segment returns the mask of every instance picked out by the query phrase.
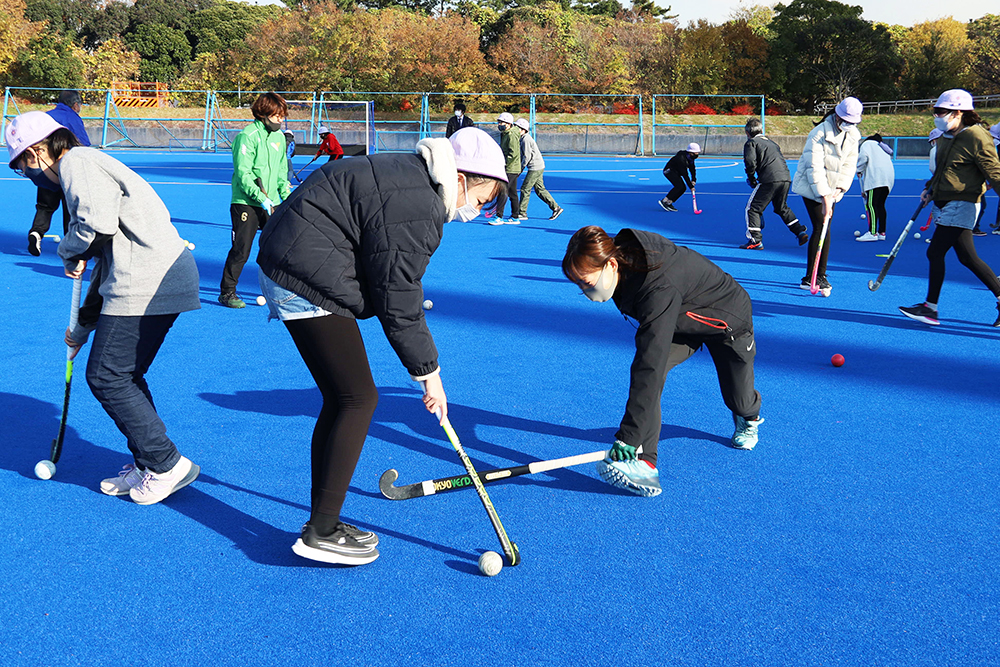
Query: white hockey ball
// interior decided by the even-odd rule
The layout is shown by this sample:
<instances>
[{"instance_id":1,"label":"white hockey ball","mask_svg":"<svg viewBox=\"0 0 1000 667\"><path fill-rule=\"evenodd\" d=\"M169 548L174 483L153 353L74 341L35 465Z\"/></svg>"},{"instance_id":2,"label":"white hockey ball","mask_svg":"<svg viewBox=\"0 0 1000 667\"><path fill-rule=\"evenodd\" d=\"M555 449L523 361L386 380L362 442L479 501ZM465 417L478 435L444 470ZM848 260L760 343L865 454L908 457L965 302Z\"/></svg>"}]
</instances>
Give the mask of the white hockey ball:
<instances>
[{"instance_id":1,"label":"white hockey ball","mask_svg":"<svg viewBox=\"0 0 1000 667\"><path fill-rule=\"evenodd\" d=\"M187 247L188 249L193 251L195 248L196 247L194 243L192 242L188 242Z\"/></svg>"},{"instance_id":2,"label":"white hockey ball","mask_svg":"<svg viewBox=\"0 0 1000 667\"><path fill-rule=\"evenodd\" d=\"M262 306L266 305L266 301L265 297L262 295L256 298L256 302L258 306Z\"/></svg>"},{"instance_id":3,"label":"white hockey ball","mask_svg":"<svg viewBox=\"0 0 1000 667\"><path fill-rule=\"evenodd\" d=\"M929 244L931 243L931 239L927 238L929 239L924 240L927 241L925 242Z\"/></svg>"},{"instance_id":4,"label":"white hockey ball","mask_svg":"<svg viewBox=\"0 0 1000 667\"><path fill-rule=\"evenodd\" d=\"M860 215L861 219L866 219L866 217L867 217L865 213L863 213Z\"/></svg>"},{"instance_id":5,"label":"white hockey ball","mask_svg":"<svg viewBox=\"0 0 1000 667\"><path fill-rule=\"evenodd\" d=\"M428 299L423 301L422 306L424 310L431 310L433 307L433 303L432 301ZM489 552L487 553L491 553L493 552Z\"/></svg>"},{"instance_id":6,"label":"white hockey ball","mask_svg":"<svg viewBox=\"0 0 1000 667\"><path fill-rule=\"evenodd\" d=\"M35 474L39 479L46 480L51 479L54 475L56 471L55 465L52 461L46 460L42 460L37 463L34 469Z\"/></svg>"},{"instance_id":7,"label":"white hockey ball","mask_svg":"<svg viewBox=\"0 0 1000 667\"><path fill-rule=\"evenodd\" d=\"M920 233L919 232L917 232L913 234L915 239L920 239L921 237Z\"/></svg>"},{"instance_id":8,"label":"white hockey ball","mask_svg":"<svg viewBox=\"0 0 1000 667\"><path fill-rule=\"evenodd\" d=\"M854 235L856 237L860 237L862 233L860 230L855 230Z\"/></svg>"},{"instance_id":9,"label":"white hockey ball","mask_svg":"<svg viewBox=\"0 0 1000 667\"><path fill-rule=\"evenodd\" d=\"M492 577L498 574L501 570L503 566L503 559L499 554L493 551L487 551L480 556L478 563L479 570L488 577Z\"/></svg>"}]
</instances>

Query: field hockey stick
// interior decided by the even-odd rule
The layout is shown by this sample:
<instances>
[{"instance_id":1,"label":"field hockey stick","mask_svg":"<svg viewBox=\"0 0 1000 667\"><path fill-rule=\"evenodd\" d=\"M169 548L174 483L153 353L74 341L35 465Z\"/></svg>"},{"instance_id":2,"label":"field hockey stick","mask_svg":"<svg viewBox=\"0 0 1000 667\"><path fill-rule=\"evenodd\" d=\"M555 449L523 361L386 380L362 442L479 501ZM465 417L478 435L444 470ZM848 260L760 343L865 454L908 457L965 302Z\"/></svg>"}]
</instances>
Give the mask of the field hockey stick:
<instances>
[{"instance_id":1,"label":"field hockey stick","mask_svg":"<svg viewBox=\"0 0 1000 667\"><path fill-rule=\"evenodd\" d=\"M436 415L440 420L441 425L467 472L487 513L505 554L511 566L517 566L521 560L520 554L516 544L509 539L489 496L472 463L464 449L457 435L446 416L441 419L439 410Z\"/></svg>"},{"instance_id":2,"label":"field hockey stick","mask_svg":"<svg viewBox=\"0 0 1000 667\"><path fill-rule=\"evenodd\" d=\"M703 212L697 207L696 198L696 194L695 189L692 185L691 191L692 195L692 200L693 212L696 214L700 214Z\"/></svg>"},{"instance_id":3,"label":"field hockey stick","mask_svg":"<svg viewBox=\"0 0 1000 667\"><path fill-rule=\"evenodd\" d=\"M925 224L918 229L921 231L927 231L930 227L931 224L933 220L933 210L929 215L926 224Z\"/></svg>"},{"instance_id":4,"label":"field hockey stick","mask_svg":"<svg viewBox=\"0 0 1000 667\"><path fill-rule=\"evenodd\" d=\"M814 295L818 292L817 282L818 276L818 268L824 244L828 231L830 221L832 217L832 210L824 218L823 225L821 232L818 246L813 264L813 268L810 287L810 293Z\"/></svg>"},{"instance_id":5,"label":"field hockey stick","mask_svg":"<svg viewBox=\"0 0 1000 667\"><path fill-rule=\"evenodd\" d=\"M317 155L308 163L300 169L294 174L295 178L298 179L300 173L311 165L317 158L318 160L319 155Z\"/></svg>"},{"instance_id":6,"label":"field hockey stick","mask_svg":"<svg viewBox=\"0 0 1000 667\"><path fill-rule=\"evenodd\" d=\"M875 291L879 288L908 234L914 222L926 204L921 198L921 202L899 236L885 262L878 276L874 281L870 280L868 286L870 291Z\"/></svg>"},{"instance_id":7,"label":"field hockey stick","mask_svg":"<svg viewBox=\"0 0 1000 667\"><path fill-rule=\"evenodd\" d=\"M379 486L383 495L392 500L405 500L469 488L473 483L469 474L459 475L398 486L393 484L398 478L398 473L394 468L384 472L379 481ZM479 480L484 484L529 474L535 474L572 466L601 461L606 455L606 450L545 461L538 461L523 465L478 472Z\"/></svg>"},{"instance_id":8,"label":"field hockey stick","mask_svg":"<svg viewBox=\"0 0 1000 667\"><path fill-rule=\"evenodd\" d=\"M74 349L67 346L64 399L58 434L52 443L49 460L54 464L58 462L61 455L67 421L74 361L72 357ZM69 323L69 330L73 331L77 326L80 300L82 289L82 277L74 278Z\"/></svg>"}]
</instances>

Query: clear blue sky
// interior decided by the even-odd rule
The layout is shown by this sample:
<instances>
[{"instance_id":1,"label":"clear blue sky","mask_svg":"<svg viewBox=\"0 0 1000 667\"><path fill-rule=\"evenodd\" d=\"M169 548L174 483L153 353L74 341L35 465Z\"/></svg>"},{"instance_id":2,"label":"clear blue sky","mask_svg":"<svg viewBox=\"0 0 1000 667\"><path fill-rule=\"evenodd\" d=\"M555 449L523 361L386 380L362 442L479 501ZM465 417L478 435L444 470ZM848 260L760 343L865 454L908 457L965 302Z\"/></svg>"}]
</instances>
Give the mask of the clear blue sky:
<instances>
[{"instance_id":1,"label":"clear blue sky","mask_svg":"<svg viewBox=\"0 0 1000 667\"><path fill-rule=\"evenodd\" d=\"M939 0L841 0L847 4L864 7L863 17L868 20L907 26L951 15L955 19L963 22L980 17L987 13L1000 14L1000 0L962 0L958 2L943 2ZM741 5L737 0L655 0L657 4L664 7L671 6L681 25L686 26L688 22L703 18L715 23L726 22L733 10ZM772 5L772 2L745 2L746 7L756 4ZM786 0L785 5L792 1Z\"/></svg>"}]
</instances>

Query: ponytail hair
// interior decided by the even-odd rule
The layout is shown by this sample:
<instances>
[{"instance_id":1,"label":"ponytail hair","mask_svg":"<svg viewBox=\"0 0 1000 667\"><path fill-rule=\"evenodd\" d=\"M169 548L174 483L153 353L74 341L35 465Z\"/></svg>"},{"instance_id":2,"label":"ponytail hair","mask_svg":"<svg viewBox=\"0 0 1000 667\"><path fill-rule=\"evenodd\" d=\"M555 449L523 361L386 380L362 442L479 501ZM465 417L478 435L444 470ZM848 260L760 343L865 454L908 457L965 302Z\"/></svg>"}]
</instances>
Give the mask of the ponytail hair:
<instances>
[{"instance_id":1,"label":"ponytail hair","mask_svg":"<svg viewBox=\"0 0 1000 667\"><path fill-rule=\"evenodd\" d=\"M615 259L621 267L632 272L647 272L653 270L659 266L649 266L644 252L641 247L629 245L618 245L601 227L592 225L582 228L575 232L568 243L566 253L562 262L562 271L569 280L578 284L583 276L602 269L610 259Z\"/></svg>"},{"instance_id":2,"label":"ponytail hair","mask_svg":"<svg viewBox=\"0 0 1000 667\"><path fill-rule=\"evenodd\" d=\"M961 124L966 127L970 127L976 125L981 125L988 129L989 125L980 117L976 111L972 110L961 110Z\"/></svg>"}]
</instances>

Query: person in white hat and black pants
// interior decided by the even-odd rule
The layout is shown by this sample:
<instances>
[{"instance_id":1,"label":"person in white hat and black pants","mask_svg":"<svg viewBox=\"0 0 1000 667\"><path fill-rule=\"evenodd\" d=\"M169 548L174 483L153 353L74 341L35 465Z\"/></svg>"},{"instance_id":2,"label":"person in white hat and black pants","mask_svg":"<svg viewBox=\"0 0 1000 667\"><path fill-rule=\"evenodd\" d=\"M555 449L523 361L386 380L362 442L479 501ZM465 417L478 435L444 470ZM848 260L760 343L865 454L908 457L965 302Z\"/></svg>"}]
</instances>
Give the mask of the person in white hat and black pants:
<instances>
[{"instance_id":1,"label":"person in white hat and black pants","mask_svg":"<svg viewBox=\"0 0 1000 667\"><path fill-rule=\"evenodd\" d=\"M522 169L520 145L520 131L514 127L514 118L510 113L504 112L497 119L497 127L500 134L500 145L505 161L505 167L508 185L498 196L495 217L488 223L492 225L513 224L521 224L517 209L518 205L518 198L517 179ZM511 209L511 216L508 220L503 218L504 207L509 198Z\"/></svg>"},{"instance_id":2,"label":"person in white hat and black pants","mask_svg":"<svg viewBox=\"0 0 1000 667\"><path fill-rule=\"evenodd\" d=\"M935 127L943 132L938 141L936 170L920 196L925 203L932 203L936 227L927 250L930 267L926 301L907 307L899 307L900 312L910 318L932 325L939 325L938 303L945 276L945 259L949 250L954 249L958 258L991 292L997 300L998 316L992 326L1000 328L1000 278L976 253L972 231L977 219L980 202L988 181L1000 195L1000 162L990 134L975 111L971 94L961 89L952 89L941 94L933 109Z\"/></svg>"},{"instance_id":3,"label":"person in white hat and black pants","mask_svg":"<svg viewBox=\"0 0 1000 667\"><path fill-rule=\"evenodd\" d=\"M800 288L810 290L815 260L823 227L831 223L835 204L840 201L850 187L856 173L860 135L857 126L861 120L863 105L857 98L849 97L837 104L834 111L826 115L807 136L806 143L798 162L792 185L793 192L802 196L813 227L808 246L807 259L807 272L800 282ZM831 236L828 229L818 266L817 286L823 295L828 297L833 290L826 276L826 268Z\"/></svg>"},{"instance_id":4,"label":"person in white hat and black pants","mask_svg":"<svg viewBox=\"0 0 1000 667\"><path fill-rule=\"evenodd\" d=\"M668 161L663 170L663 174L673 186L666 196L658 202L664 210L671 212L678 211L673 205L683 194L687 187L693 189L696 183L696 174L695 161L701 151L699 144L693 142L688 145L686 150L679 151Z\"/></svg>"},{"instance_id":5,"label":"person in white hat and black pants","mask_svg":"<svg viewBox=\"0 0 1000 667\"><path fill-rule=\"evenodd\" d=\"M292 550L302 557L323 562L360 565L377 559L377 535L340 521L340 514L379 397L357 320L377 317L393 350L412 379L424 383L423 403L430 412L448 416L436 346L424 316L422 278L450 220L470 221L507 186L503 154L491 136L477 128L463 128L450 137L421 140L414 154L377 154L329 163L298 187L269 220L261 235L258 259L260 284L272 318L281 319L322 394L323 402L311 439L312 485L310 516Z\"/></svg>"}]
</instances>

